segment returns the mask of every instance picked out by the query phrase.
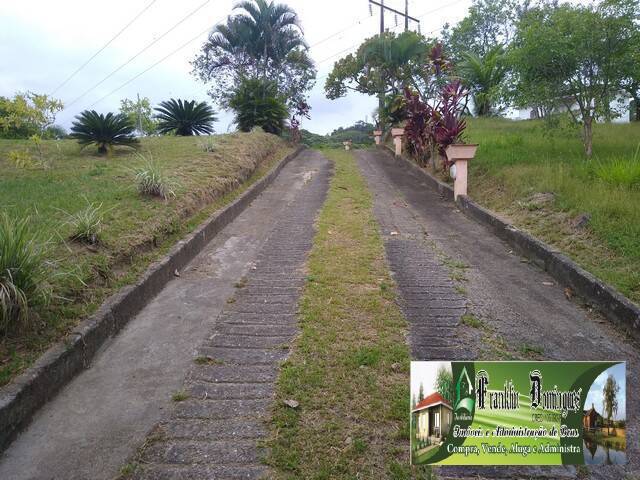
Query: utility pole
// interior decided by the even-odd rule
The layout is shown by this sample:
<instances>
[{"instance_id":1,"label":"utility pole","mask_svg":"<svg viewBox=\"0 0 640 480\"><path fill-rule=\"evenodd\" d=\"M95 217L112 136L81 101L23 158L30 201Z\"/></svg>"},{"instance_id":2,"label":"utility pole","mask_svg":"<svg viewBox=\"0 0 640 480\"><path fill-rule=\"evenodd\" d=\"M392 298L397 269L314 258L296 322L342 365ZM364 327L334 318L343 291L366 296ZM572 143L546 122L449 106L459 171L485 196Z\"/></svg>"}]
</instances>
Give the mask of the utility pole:
<instances>
[{"instance_id":1,"label":"utility pole","mask_svg":"<svg viewBox=\"0 0 640 480\"><path fill-rule=\"evenodd\" d=\"M409 30L409 20L416 22L419 27L420 21L416 18L409 16L408 0L405 0L405 11L403 12L384 5L384 0L375 1L377 0L369 0L370 7L371 9L371 5L380 6L380 35L384 34L385 30L385 26L384 17L385 11L389 11L397 15L404 17L405 23L405 32ZM380 85L379 102L379 107L378 111L380 124L380 115L384 107L384 100L385 94L383 85ZM384 126L380 125L380 129Z\"/></svg>"},{"instance_id":2,"label":"utility pole","mask_svg":"<svg viewBox=\"0 0 640 480\"><path fill-rule=\"evenodd\" d=\"M409 23L408 6L408 1L410 0L405 0L405 32L408 31L409 27Z\"/></svg>"},{"instance_id":3,"label":"utility pole","mask_svg":"<svg viewBox=\"0 0 640 480\"><path fill-rule=\"evenodd\" d=\"M408 31L409 27L409 20L410 20L419 24L420 22L417 18L411 17L408 10L408 0L405 0L405 11L403 12L392 8L385 5L383 0L378 1L374 0L369 0L370 4L380 7L380 14L381 18L380 23L380 34L384 33L385 29L384 18L384 12L387 11L391 12L404 18L405 22L405 31Z\"/></svg>"}]
</instances>

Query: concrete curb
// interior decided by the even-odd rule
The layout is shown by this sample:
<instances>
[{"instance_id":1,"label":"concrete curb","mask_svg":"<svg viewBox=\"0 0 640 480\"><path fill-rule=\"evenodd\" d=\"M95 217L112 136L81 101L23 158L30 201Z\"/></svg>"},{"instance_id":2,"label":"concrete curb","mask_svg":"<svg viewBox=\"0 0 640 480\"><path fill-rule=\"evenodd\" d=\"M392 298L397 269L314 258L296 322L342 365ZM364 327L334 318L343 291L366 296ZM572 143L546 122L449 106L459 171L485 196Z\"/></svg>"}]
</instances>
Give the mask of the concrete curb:
<instances>
[{"instance_id":1,"label":"concrete curb","mask_svg":"<svg viewBox=\"0 0 640 480\"><path fill-rule=\"evenodd\" d=\"M601 281L560 252L547 244L501 219L493 212L479 205L466 196L460 196L456 203L460 210L468 217L486 226L498 237L509 244L516 251L547 271L561 285L570 287L576 294L598 310L610 321L625 329L634 338L640 341L640 308L611 286ZM453 201L453 188L434 177L403 155L402 160L408 164L410 168L424 176L430 186L438 191L445 200ZM390 147L384 146L385 150L390 151Z\"/></svg>"},{"instance_id":2,"label":"concrete curb","mask_svg":"<svg viewBox=\"0 0 640 480\"><path fill-rule=\"evenodd\" d=\"M176 244L165 257L151 265L137 283L123 288L105 301L93 315L80 323L66 342L54 345L41 356L34 365L5 387L0 388L0 452L7 448L16 435L27 426L35 412L50 399L81 370L88 367L94 356L106 340L114 335L174 278L174 272L181 269L207 245L215 235L239 215L278 175L284 166L306 148L302 146L275 165L267 174L231 203L211 216L194 231Z\"/></svg>"}]
</instances>

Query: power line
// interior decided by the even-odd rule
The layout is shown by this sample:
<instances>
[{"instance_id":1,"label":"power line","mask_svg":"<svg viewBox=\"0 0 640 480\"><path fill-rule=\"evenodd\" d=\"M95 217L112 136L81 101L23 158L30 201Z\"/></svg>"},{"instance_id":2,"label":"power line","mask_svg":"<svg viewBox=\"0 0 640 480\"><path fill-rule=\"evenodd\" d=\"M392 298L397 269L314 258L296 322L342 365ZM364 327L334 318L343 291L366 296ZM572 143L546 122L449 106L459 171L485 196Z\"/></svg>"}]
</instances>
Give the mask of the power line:
<instances>
[{"instance_id":1,"label":"power line","mask_svg":"<svg viewBox=\"0 0 640 480\"><path fill-rule=\"evenodd\" d=\"M50 95L53 95L65 85L73 78L91 62L95 58L103 51L116 39L129 27L152 6L158 0L152 0L150 4L149 4L141 11L114 36L86 61L68 77L52 91Z\"/></svg>"},{"instance_id":2,"label":"power line","mask_svg":"<svg viewBox=\"0 0 640 480\"><path fill-rule=\"evenodd\" d=\"M144 70L122 84L89 106L88 108L91 108L101 102L108 97L120 90L161 63L184 48L191 43L199 38L204 34L210 31L211 27L207 27L206 29L202 31L179 47L160 59Z\"/></svg>"},{"instance_id":3,"label":"power line","mask_svg":"<svg viewBox=\"0 0 640 480\"><path fill-rule=\"evenodd\" d=\"M335 37L336 36L341 34L359 25L364 21L373 17L369 15L369 16L361 18L362 19L358 20L349 26L323 39L318 42L315 43L309 47L311 49Z\"/></svg>"},{"instance_id":4,"label":"power line","mask_svg":"<svg viewBox=\"0 0 640 480\"><path fill-rule=\"evenodd\" d=\"M205 1L175 24L161 35L143 48L125 62L102 79L97 83L77 97L65 106L65 109L76 103L92 91L114 75L119 71L138 57L143 53L174 30L185 21L200 10L212 0L205 0Z\"/></svg>"}]
</instances>

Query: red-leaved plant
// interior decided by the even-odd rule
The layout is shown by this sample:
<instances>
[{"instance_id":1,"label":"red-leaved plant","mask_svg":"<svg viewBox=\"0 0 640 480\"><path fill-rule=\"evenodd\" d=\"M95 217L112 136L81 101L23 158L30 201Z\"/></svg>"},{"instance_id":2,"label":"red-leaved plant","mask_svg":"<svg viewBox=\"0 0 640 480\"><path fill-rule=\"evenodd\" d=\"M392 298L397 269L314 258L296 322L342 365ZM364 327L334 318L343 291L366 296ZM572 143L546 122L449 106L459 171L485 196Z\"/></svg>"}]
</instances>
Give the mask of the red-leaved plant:
<instances>
[{"instance_id":1,"label":"red-leaved plant","mask_svg":"<svg viewBox=\"0 0 640 480\"><path fill-rule=\"evenodd\" d=\"M434 137L434 141L438 148L440 155L446 156L445 151L449 145L462 142L463 133L466 128L466 122L462 116L468 93L464 88L460 80L456 80L446 85L442 90L440 100L436 109L436 113L433 132ZM446 166L449 166L449 161L445 160Z\"/></svg>"},{"instance_id":2,"label":"red-leaved plant","mask_svg":"<svg viewBox=\"0 0 640 480\"><path fill-rule=\"evenodd\" d=\"M468 93L464 88L459 80L455 80L445 85L441 90L434 107L422 100L418 93L406 87L405 91L407 123L405 127L405 132L411 153L422 163L428 153L436 149L442 157L446 157L445 151L449 145L461 142L466 123L462 116L465 108ZM445 166L449 166L449 162L445 159Z\"/></svg>"}]
</instances>

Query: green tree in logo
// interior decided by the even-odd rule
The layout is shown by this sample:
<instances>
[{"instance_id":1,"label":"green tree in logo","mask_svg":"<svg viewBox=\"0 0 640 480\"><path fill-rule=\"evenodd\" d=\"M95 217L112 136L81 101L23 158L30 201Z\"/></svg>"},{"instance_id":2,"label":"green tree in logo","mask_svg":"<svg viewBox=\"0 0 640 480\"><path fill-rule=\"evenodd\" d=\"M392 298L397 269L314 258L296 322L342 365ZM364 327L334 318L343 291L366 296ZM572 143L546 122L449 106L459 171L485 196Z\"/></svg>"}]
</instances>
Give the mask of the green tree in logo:
<instances>
[{"instance_id":1,"label":"green tree in logo","mask_svg":"<svg viewBox=\"0 0 640 480\"><path fill-rule=\"evenodd\" d=\"M618 412L618 401L617 397L620 387L614 377L610 373L605 383L603 390L603 409L607 419L607 435L609 435L609 429L612 417Z\"/></svg>"},{"instance_id":2,"label":"green tree in logo","mask_svg":"<svg viewBox=\"0 0 640 480\"><path fill-rule=\"evenodd\" d=\"M438 393L446 400L452 405L454 401L454 385L452 372L443 365L441 365L438 369L436 376L435 384L435 388Z\"/></svg>"}]
</instances>

